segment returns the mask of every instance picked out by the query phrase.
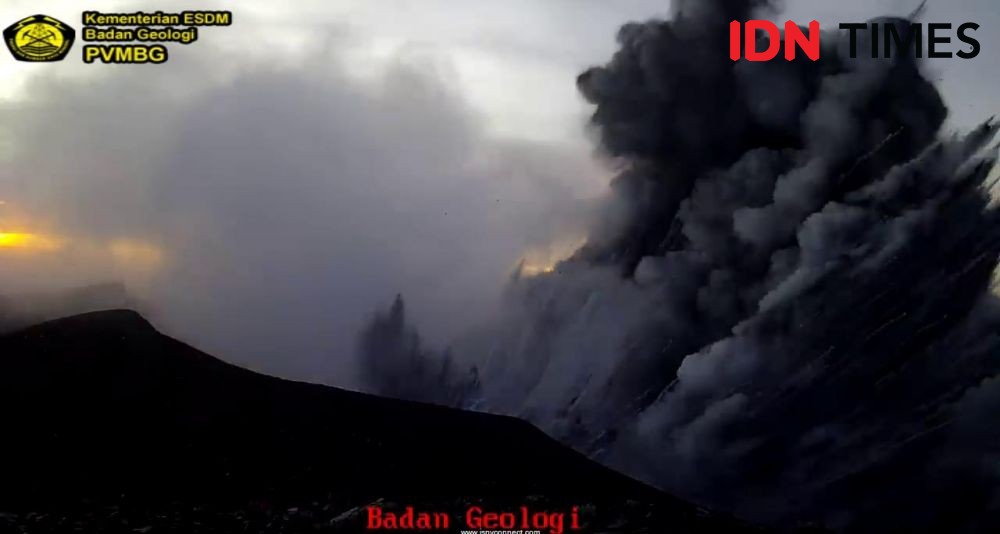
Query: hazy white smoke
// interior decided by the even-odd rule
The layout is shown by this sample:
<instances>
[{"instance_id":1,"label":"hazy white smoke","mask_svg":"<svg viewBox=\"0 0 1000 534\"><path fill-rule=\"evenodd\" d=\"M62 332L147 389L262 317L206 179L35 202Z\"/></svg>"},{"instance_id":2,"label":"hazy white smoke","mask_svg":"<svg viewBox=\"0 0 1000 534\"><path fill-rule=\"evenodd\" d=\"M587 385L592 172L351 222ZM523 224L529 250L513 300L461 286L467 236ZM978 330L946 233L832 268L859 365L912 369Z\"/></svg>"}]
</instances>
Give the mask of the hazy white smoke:
<instances>
[{"instance_id":1,"label":"hazy white smoke","mask_svg":"<svg viewBox=\"0 0 1000 534\"><path fill-rule=\"evenodd\" d=\"M62 78L42 73L30 82L24 98L0 104L0 133L5 142L0 173L0 227L60 240L56 250L0 250L0 294L19 294L107 281L124 281L158 325L170 333L235 362L287 376L354 386L354 367L348 356L370 307L403 291L423 313L418 324L437 341L482 318L523 251L576 225L580 181L591 182L601 175L586 154L569 153L560 147L489 138L478 115L453 89L457 84L444 59L428 54L402 54L383 64L370 66L365 79L347 75L346 56L356 63L366 43L332 31L327 45L299 64L246 62L199 43L199 51L161 67L118 69L97 77Z\"/></svg>"}]
</instances>

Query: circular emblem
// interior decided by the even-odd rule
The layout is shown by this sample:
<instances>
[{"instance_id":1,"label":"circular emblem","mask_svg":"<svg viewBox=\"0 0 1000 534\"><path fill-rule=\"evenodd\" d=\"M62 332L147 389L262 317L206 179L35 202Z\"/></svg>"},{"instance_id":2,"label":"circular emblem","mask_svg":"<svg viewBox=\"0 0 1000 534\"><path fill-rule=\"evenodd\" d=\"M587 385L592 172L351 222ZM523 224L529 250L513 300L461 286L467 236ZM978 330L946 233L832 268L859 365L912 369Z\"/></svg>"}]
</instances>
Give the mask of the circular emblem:
<instances>
[{"instance_id":1,"label":"circular emblem","mask_svg":"<svg viewBox=\"0 0 1000 534\"><path fill-rule=\"evenodd\" d=\"M44 15L36 15L24 19L7 28L3 34L6 43L13 56L20 61L39 62L51 62L63 60L71 49L75 36L75 32L72 28L58 20Z\"/></svg>"}]
</instances>

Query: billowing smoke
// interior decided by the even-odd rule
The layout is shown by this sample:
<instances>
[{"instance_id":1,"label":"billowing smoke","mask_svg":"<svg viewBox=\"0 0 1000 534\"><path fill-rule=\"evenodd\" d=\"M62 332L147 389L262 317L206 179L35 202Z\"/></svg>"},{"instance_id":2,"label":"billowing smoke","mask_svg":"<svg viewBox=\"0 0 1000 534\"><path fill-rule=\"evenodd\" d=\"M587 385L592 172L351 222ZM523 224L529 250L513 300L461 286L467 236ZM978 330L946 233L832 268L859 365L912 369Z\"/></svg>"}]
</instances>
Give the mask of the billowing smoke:
<instances>
[{"instance_id":1,"label":"billowing smoke","mask_svg":"<svg viewBox=\"0 0 1000 534\"><path fill-rule=\"evenodd\" d=\"M233 55L205 40L193 51L151 69L89 65L76 77L69 62L57 69L38 69L19 97L0 101L0 330L95 308L135 306L167 333L232 362L282 376L357 388L353 355L354 335L364 324L372 302L390 299L399 291L422 311L418 323L424 336L435 341L489 309L522 251L573 221L580 189L565 185L575 180L598 182L602 173L587 157L550 143L499 138L488 129L486 116L464 99L445 51L401 49L382 58L369 59L370 39L335 27L312 31L308 55L274 52L260 36L273 32L271 25L252 29L245 20L229 35L261 42ZM125 305L118 289L76 292L77 287L120 281L130 298ZM358 57L368 60L364 74L351 70Z\"/></svg>"},{"instance_id":2,"label":"billowing smoke","mask_svg":"<svg viewBox=\"0 0 1000 534\"><path fill-rule=\"evenodd\" d=\"M825 33L820 62L732 63L728 56L728 22L753 18L773 6L749 0L676 1L672 20L624 25L618 36L620 48L609 63L579 75L579 91L596 107L591 121L603 151L622 168L586 244L548 274L516 276L508 286L502 320L469 334L451 348L460 367L443 378L450 385L476 365L461 405L527 417L554 435L601 460L681 496L755 520L782 523L818 520L831 527L978 529L1000 522L1000 436L995 419L1000 412L1000 303L990 290L1000 248L1000 216L990 199L991 140L997 128L991 121L963 136L940 131L948 110L914 58L896 52L891 59L849 58L846 35ZM364 358L409 360L415 356L361 351ZM420 389L434 388L441 378L414 373ZM885 19L904 33L913 29L907 19ZM373 384L381 393L407 395L382 381ZM418 359L440 361L424 348Z\"/></svg>"}]
</instances>

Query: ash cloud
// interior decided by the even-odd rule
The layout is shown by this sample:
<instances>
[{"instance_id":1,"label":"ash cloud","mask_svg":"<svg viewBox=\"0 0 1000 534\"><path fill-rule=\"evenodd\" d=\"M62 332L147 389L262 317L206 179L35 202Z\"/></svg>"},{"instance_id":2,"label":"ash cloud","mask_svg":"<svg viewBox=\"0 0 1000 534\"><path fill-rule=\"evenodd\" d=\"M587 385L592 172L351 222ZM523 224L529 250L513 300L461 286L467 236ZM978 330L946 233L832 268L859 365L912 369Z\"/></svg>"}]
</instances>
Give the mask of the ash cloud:
<instances>
[{"instance_id":1,"label":"ash cloud","mask_svg":"<svg viewBox=\"0 0 1000 534\"><path fill-rule=\"evenodd\" d=\"M386 301L401 291L423 311L418 323L429 340L445 339L486 312L524 249L575 223L578 204L571 180L600 176L588 157L541 143L521 143L490 137L481 117L452 89L457 84L444 59L431 51L418 54L404 50L383 64L369 64L368 79L347 74L367 49L364 37L328 28L314 36L327 47L312 50L305 61L229 54L206 43L155 68L90 66L82 78L41 72L29 82L22 98L0 103L0 134L4 140L0 178L0 231L10 227L58 236L64 245L59 251L30 253L0 250L0 293L12 298L121 279L149 316L168 333L231 361L283 376L357 387L353 342L373 302ZM122 239L145 243L163 256L160 264L134 278L109 256L107 243Z\"/></svg>"},{"instance_id":2,"label":"ash cloud","mask_svg":"<svg viewBox=\"0 0 1000 534\"><path fill-rule=\"evenodd\" d=\"M625 25L618 34L620 47L608 64L585 71L577 81L582 95L595 106L591 122L602 151L621 166L604 206L606 217L592 228L588 242L550 274L515 278L507 288L501 319L466 336L452 347L454 357L476 367L477 382L460 405L528 417L555 436L605 462L681 496L758 521L787 525L813 521L835 528L971 531L1000 525L995 426L1000 316L992 282L1000 247L1000 216L990 197L996 123L991 120L965 135L942 132L948 109L916 60L895 54L893 59L848 58L846 35L825 33L820 62L732 63L727 56L728 23L775 11L771 3L740 0L676 1L672 18ZM912 21L887 18L905 32Z\"/></svg>"}]
</instances>

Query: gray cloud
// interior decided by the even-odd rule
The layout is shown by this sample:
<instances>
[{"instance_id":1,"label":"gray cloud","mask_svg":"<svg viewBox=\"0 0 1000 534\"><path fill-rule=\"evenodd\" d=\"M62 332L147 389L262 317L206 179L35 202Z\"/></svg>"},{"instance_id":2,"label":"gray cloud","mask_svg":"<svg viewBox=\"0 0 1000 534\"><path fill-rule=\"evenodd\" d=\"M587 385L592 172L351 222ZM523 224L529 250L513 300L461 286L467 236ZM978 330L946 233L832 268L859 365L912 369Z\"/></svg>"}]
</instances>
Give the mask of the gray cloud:
<instances>
[{"instance_id":1,"label":"gray cloud","mask_svg":"<svg viewBox=\"0 0 1000 534\"><path fill-rule=\"evenodd\" d=\"M518 257L528 248L575 228L580 204L572 181L601 173L587 157L555 146L491 139L484 133L481 117L454 92L446 59L432 54L399 54L376 79L361 81L346 75L340 57L359 43L334 33L330 49L297 66L241 67L221 75L213 62L228 59L199 42L201 54L162 67L117 69L106 75L80 79L39 76L31 82L28 98L0 106L4 137L10 140L0 182L9 212L17 208L30 223L67 238L69 244L59 253L39 254L0 266L8 293L114 279L123 274L101 254L103 243L126 238L163 249L164 265L131 284L159 324L171 333L239 363L284 375L352 384L352 368L347 361L356 333L373 306L403 291L420 314L420 326L440 343L486 314ZM98 251L79 251L85 241Z\"/></svg>"},{"instance_id":2,"label":"gray cloud","mask_svg":"<svg viewBox=\"0 0 1000 534\"><path fill-rule=\"evenodd\" d=\"M968 429L988 425L994 385L981 379L998 374L995 338L973 339L998 327L991 281L1000 253L1000 219L986 178L995 161L997 123L987 122L962 137L942 132L949 111L921 61L895 53L892 60L847 57L841 33L826 34L820 62L733 63L727 53L728 22L753 18L772 3L752 0L675 1L672 19L625 24L618 33L619 49L606 64L586 70L577 80L581 94L595 106L591 122L603 152L620 165L604 213L579 251L548 274L511 281L501 320L490 329L475 332L454 350L481 370L464 406L520 415L594 457L687 498L756 520L784 525L817 520L835 528L971 530L996 522L998 480L993 473L968 475L996 457L997 443ZM887 18L904 31L911 21Z\"/></svg>"},{"instance_id":3,"label":"gray cloud","mask_svg":"<svg viewBox=\"0 0 1000 534\"><path fill-rule=\"evenodd\" d=\"M995 407L997 304L988 287L1000 245L996 210L979 186L992 160L978 155L996 129L989 125L963 138L943 133L947 113L931 65L847 59L834 43L821 63L731 64L725 49L725 24L764 1L675 1L673 20L632 23L622 28L615 57L579 78L579 91L594 105L593 132L619 172L581 251L548 273L500 282L524 247L570 233L579 225L576 180L594 169L552 147L490 140L481 119L454 90L455 80L431 58L406 55L372 83L349 78L338 65L344 37L330 37L326 49L304 64L218 73L213 64L179 63L167 69L124 70L84 82L39 78L31 100L2 108L10 155L2 179L19 207L59 232L96 241L129 237L154 242L170 255L164 271L140 284L162 323L185 339L251 366L292 376L313 376L322 368L341 384L353 369L344 362L365 317L400 291L407 296L407 316L429 340L412 351L414 330L390 313L373 322L401 335L402 356L419 353L435 365L415 366L420 382L381 393L422 394L476 366L478 379L459 386L464 406L524 416L595 457L689 498L776 523L821 517L835 527L863 521L895 529L921 525L971 502L995 503L994 435L982 431ZM99 278L110 270L81 251L79 261L51 260L48 271ZM990 90L965 78L949 102L964 111ZM852 21L874 15L869 4L841 2L834 13ZM540 31L517 43L521 55L561 39ZM39 260L16 264L21 279L38 282ZM447 368L439 347L458 331ZM562 42L548 60L575 54ZM389 378L409 377L389 361Z\"/></svg>"}]
</instances>

